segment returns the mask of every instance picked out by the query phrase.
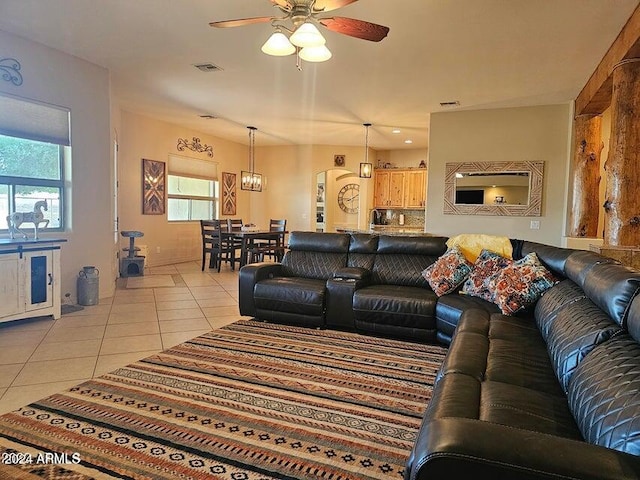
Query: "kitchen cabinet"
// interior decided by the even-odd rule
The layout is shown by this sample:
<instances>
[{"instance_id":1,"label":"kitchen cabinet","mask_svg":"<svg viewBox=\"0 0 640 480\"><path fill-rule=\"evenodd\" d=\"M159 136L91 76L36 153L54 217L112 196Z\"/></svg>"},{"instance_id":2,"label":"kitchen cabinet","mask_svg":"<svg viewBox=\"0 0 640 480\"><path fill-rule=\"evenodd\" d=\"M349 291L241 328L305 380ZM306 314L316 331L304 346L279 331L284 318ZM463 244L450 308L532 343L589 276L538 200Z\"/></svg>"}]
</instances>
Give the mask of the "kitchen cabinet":
<instances>
[{"instance_id":1,"label":"kitchen cabinet","mask_svg":"<svg viewBox=\"0 0 640 480\"><path fill-rule=\"evenodd\" d=\"M426 201L426 170L422 169L375 169L374 197L374 208L419 209L424 208Z\"/></svg>"},{"instance_id":2,"label":"kitchen cabinet","mask_svg":"<svg viewBox=\"0 0 640 480\"><path fill-rule=\"evenodd\" d=\"M61 247L57 244L66 240L40 240L22 241L9 240L0 242L0 270L3 274L0 278L0 323L25 318L52 315L55 320L61 316L60 273L60 253Z\"/></svg>"},{"instance_id":3,"label":"kitchen cabinet","mask_svg":"<svg viewBox=\"0 0 640 480\"><path fill-rule=\"evenodd\" d=\"M404 207L408 209L417 208L423 208L426 204L426 170L422 169L423 170L411 170L406 172L405 179L406 191Z\"/></svg>"},{"instance_id":4,"label":"kitchen cabinet","mask_svg":"<svg viewBox=\"0 0 640 480\"><path fill-rule=\"evenodd\" d=\"M374 208L402 208L404 203L405 187L405 171L401 170L396 170L376 170L375 174L374 195Z\"/></svg>"}]
</instances>

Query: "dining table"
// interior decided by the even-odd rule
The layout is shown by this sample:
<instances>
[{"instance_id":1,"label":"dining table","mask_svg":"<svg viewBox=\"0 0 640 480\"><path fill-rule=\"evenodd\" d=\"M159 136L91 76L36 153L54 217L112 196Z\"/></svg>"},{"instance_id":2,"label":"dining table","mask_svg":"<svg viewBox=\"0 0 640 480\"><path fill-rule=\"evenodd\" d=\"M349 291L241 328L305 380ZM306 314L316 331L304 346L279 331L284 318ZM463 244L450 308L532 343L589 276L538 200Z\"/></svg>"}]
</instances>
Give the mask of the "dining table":
<instances>
[{"instance_id":1,"label":"dining table","mask_svg":"<svg viewBox=\"0 0 640 480\"><path fill-rule=\"evenodd\" d=\"M256 240L273 240L276 242L275 247L277 249L282 247L284 242L284 235L289 232L285 231L275 231L263 229L254 229L248 230L238 229L234 229L228 230L222 230L221 234L228 239L236 239L240 240L240 268L248 263L249 263L249 257Z\"/></svg>"}]
</instances>

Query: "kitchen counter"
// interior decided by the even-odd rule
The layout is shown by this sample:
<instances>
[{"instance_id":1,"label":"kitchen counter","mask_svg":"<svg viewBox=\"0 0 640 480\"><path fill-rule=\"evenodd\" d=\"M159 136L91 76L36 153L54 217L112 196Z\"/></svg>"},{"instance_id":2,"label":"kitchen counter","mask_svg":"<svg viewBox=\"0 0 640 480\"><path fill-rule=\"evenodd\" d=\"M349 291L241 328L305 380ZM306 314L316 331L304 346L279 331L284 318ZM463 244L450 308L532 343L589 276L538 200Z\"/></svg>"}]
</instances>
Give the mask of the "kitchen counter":
<instances>
[{"instance_id":1,"label":"kitchen counter","mask_svg":"<svg viewBox=\"0 0 640 480\"><path fill-rule=\"evenodd\" d=\"M388 226L378 226L378 225L370 229L336 229L337 232L342 233L357 233L374 234L385 235L408 236L432 236L432 234L425 232L420 228L410 227Z\"/></svg>"}]
</instances>

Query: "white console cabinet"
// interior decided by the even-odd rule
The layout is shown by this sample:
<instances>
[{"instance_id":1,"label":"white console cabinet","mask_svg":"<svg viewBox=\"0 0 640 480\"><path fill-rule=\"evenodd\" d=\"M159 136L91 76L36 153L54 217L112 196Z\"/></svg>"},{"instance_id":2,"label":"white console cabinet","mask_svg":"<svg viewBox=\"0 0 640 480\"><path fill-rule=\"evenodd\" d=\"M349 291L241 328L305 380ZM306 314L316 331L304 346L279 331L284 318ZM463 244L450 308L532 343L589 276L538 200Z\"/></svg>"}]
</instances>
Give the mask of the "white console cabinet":
<instances>
[{"instance_id":1,"label":"white console cabinet","mask_svg":"<svg viewBox=\"0 0 640 480\"><path fill-rule=\"evenodd\" d=\"M54 319L60 318L61 312L60 275L60 254L61 248L59 244L66 240L42 240L0 240L0 322L4 322L31 317L52 315Z\"/></svg>"}]
</instances>

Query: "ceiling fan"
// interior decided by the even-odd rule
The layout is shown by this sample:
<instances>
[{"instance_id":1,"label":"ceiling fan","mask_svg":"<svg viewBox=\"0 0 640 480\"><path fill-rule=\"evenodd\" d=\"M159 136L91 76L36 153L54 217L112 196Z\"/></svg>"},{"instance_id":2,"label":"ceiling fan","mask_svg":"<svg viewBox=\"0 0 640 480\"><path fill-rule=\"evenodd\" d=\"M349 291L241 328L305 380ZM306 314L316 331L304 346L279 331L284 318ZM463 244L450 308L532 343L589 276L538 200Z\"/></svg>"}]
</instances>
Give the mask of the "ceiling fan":
<instances>
[{"instance_id":1,"label":"ceiling fan","mask_svg":"<svg viewBox=\"0 0 640 480\"><path fill-rule=\"evenodd\" d=\"M331 57L331 53L325 46L325 40L314 24L319 24L331 31L361 39L378 42L385 38L389 31L388 27L357 19L336 16L322 17L318 16L356 2L357 0L268 0L282 12L282 16L267 16L212 22L210 26L224 28L271 22L276 30L270 39L263 46L262 51L268 54L278 56L289 55L295 52L303 59L309 61L324 61ZM282 29L291 34L289 39L283 34ZM293 29L287 26L287 21L291 22Z\"/></svg>"}]
</instances>

